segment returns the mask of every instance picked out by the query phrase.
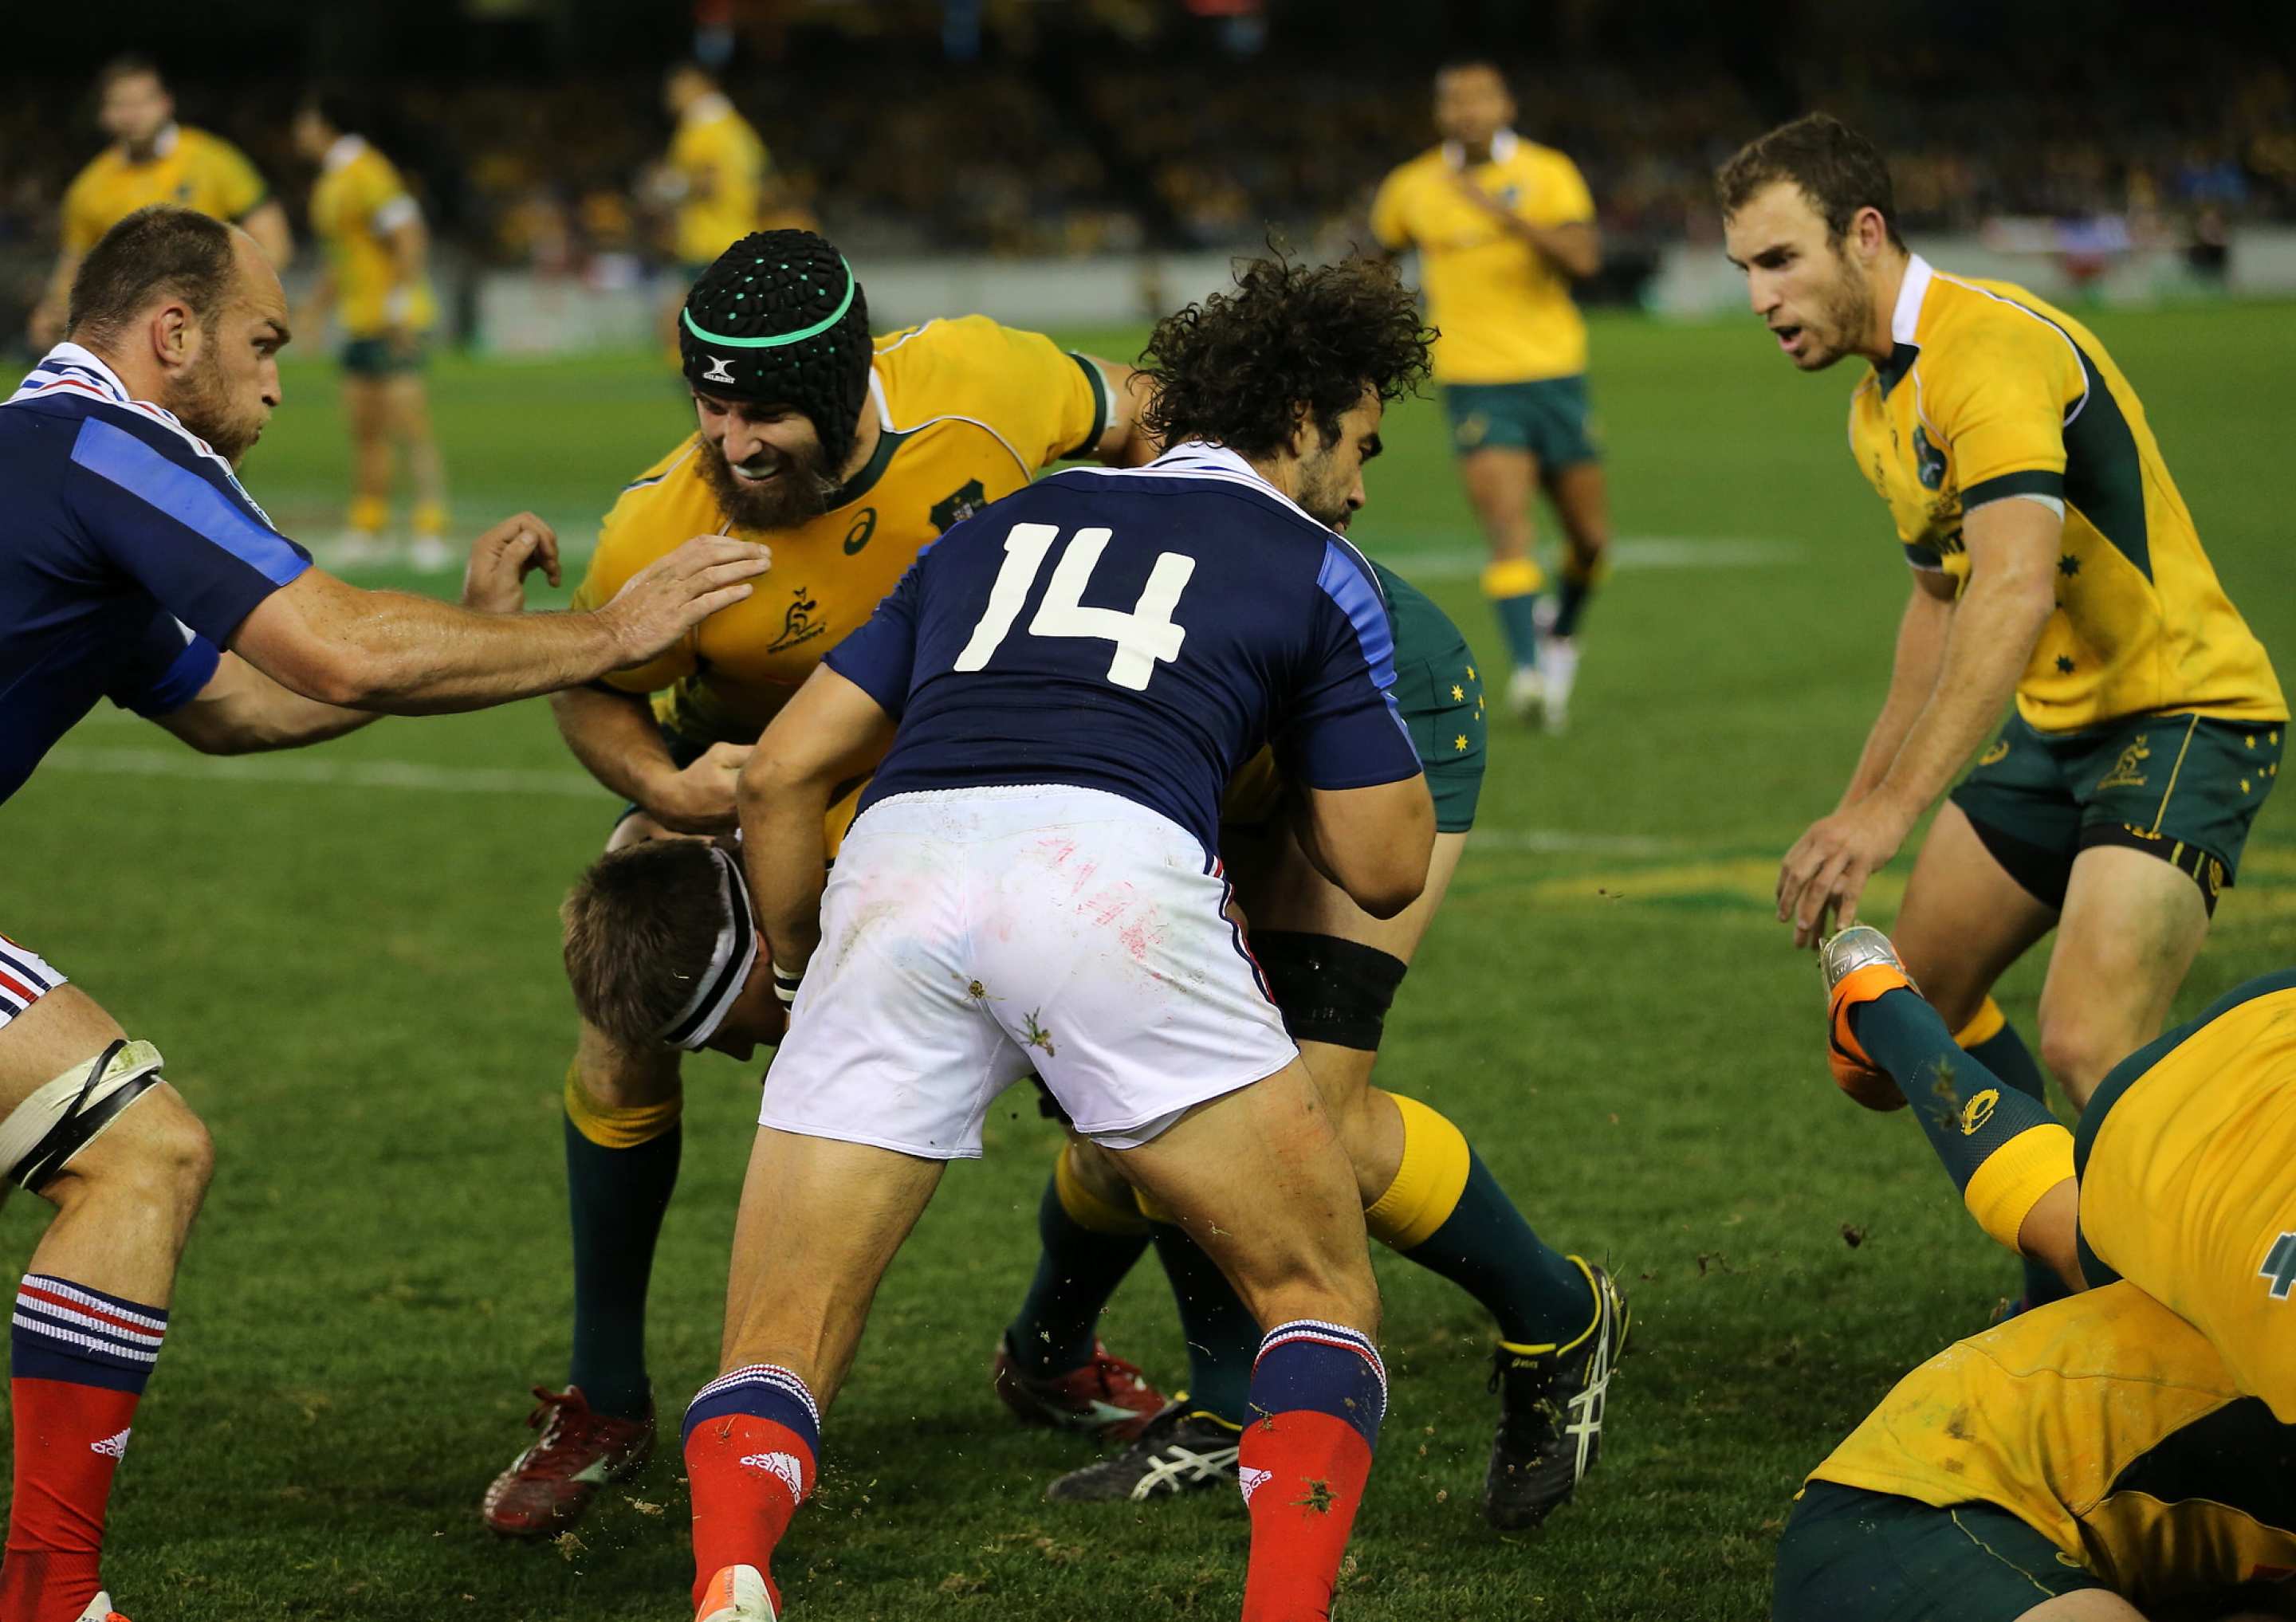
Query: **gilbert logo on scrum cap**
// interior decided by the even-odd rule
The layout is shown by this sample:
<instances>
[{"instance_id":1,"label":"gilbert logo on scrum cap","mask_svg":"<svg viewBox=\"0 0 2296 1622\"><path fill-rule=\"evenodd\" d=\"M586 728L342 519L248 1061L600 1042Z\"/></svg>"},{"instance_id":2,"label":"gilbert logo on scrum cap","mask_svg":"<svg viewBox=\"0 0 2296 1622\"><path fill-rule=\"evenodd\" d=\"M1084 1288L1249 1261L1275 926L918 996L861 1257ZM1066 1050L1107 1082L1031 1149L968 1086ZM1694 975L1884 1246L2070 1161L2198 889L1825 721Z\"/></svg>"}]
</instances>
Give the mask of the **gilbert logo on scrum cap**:
<instances>
[{"instance_id":1,"label":"gilbert logo on scrum cap","mask_svg":"<svg viewBox=\"0 0 2296 1622\"><path fill-rule=\"evenodd\" d=\"M729 383L734 383L737 381L728 369L730 357L713 356L707 356L711 365L705 370L703 381Z\"/></svg>"}]
</instances>

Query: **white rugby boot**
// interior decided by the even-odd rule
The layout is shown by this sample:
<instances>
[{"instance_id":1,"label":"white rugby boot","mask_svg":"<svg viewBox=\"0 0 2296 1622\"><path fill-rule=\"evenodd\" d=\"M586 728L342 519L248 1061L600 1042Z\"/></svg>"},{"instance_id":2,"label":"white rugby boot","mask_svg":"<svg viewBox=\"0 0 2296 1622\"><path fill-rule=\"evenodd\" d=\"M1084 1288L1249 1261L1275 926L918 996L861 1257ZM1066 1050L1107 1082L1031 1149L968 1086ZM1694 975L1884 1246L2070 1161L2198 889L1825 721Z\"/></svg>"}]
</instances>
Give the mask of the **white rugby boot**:
<instances>
[{"instance_id":1,"label":"white rugby boot","mask_svg":"<svg viewBox=\"0 0 2296 1622\"><path fill-rule=\"evenodd\" d=\"M696 1612L695 1622L777 1622L777 1617L763 1574L754 1566L737 1564L720 1568L710 1579Z\"/></svg>"}]
</instances>

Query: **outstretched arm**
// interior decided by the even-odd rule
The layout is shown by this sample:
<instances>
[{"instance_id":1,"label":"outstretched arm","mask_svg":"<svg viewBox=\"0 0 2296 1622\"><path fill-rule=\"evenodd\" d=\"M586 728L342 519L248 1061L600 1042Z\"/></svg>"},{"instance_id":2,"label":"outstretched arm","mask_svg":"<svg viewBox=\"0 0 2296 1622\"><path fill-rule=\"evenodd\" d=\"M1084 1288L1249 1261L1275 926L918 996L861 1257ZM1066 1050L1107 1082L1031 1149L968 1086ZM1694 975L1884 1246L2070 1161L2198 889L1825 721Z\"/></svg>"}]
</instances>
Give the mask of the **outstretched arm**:
<instances>
[{"instance_id":1,"label":"outstretched arm","mask_svg":"<svg viewBox=\"0 0 2296 1622\"><path fill-rule=\"evenodd\" d=\"M305 746L343 735L379 718L379 713L324 703L285 687L234 653L221 652L213 674L189 703L150 717L195 749L208 754L232 755ZM473 545L462 595L464 606L481 612L516 613L523 607L523 575L539 569L555 584L560 575L554 535L531 515L521 515L490 529Z\"/></svg>"},{"instance_id":2,"label":"outstretched arm","mask_svg":"<svg viewBox=\"0 0 2296 1622\"><path fill-rule=\"evenodd\" d=\"M503 615L483 613L406 593L361 590L314 568L262 600L231 637L231 648L284 686L324 703L400 714L440 713L480 708L577 685L657 654L710 614L745 598L770 560L765 547L720 536L696 537L634 577L612 600L593 611Z\"/></svg>"},{"instance_id":3,"label":"outstretched arm","mask_svg":"<svg viewBox=\"0 0 2296 1622\"><path fill-rule=\"evenodd\" d=\"M194 749L211 755L234 755L298 747L342 735L380 718L376 712L348 709L309 699L285 687L232 652L222 653L215 673L189 704L152 719Z\"/></svg>"}]
</instances>

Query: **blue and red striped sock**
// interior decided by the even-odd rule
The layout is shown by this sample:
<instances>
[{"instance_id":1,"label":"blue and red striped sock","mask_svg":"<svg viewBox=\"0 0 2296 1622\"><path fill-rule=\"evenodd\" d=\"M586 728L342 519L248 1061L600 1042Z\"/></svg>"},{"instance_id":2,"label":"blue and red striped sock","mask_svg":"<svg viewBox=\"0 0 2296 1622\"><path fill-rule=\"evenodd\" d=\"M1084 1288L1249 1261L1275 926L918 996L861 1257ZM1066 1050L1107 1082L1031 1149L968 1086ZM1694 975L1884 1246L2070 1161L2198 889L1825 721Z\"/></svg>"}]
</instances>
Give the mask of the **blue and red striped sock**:
<instances>
[{"instance_id":1,"label":"blue and red striped sock","mask_svg":"<svg viewBox=\"0 0 2296 1622\"><path fill-rule=\"evenodd\" d=\"M15 1298L11 1356L14 1484L4 1561L0 1559L0 1622L74 1622L101 1587L99 1570L109 1494L131 1433L134 1414L165 1337L168 1313L46 1274L27 1274Z\"/></svg>"},{"instance_id":2,"label":"blue and red striped sock","mask_svg":"<svg viewBox=\"0 0 2296 1622\"><path fill-rule=\"evenodd\" d=\"M770 1558L800 1505L813 1489L819 1446L819 1408L800 1377L778 1365L755 1364L732 1371L701 1389L688 1406L684 1421L683 1451L691 1486L695 1564L694 1604L718 1569L735 1564L753 1565L764 1575L776 1610L782 1600L771 1575Z\"/></svg>"},{"instance_id":3,"label":"blue and red striped sock","mask_svg":"<svg viewBox=\"0 0 2296 1622\"><path fill-rule=\"evenodd\" d=\"M1303 1319L1276 1326L1263 1339L1250 1388L1252 1417L1240 1441L1239 1478L1252 1527L1242 1618L1244 1622L1309 1622L1327 1618L1342 1556L1365 1485L1388 1396L1383 1364L1367 1336L1342 1326Z\"/></svg>"}]
</instances>

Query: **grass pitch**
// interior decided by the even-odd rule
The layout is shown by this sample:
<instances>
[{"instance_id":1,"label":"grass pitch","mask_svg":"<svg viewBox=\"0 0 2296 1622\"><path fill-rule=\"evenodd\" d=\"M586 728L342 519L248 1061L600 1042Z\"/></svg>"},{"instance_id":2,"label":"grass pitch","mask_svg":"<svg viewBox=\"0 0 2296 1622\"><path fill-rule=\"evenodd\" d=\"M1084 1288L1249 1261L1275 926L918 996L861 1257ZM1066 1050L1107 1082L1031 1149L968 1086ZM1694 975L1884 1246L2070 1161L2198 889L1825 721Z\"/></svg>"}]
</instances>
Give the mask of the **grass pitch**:
<instances>
[{"instance_id":1,"label":"grass pitch","mask_svg":"<svg viewBox=\"0 0 2296 1622\"><path fill-rule=\"evenodd\" d=\"M1837 794L1884 685L1905 575L1884 514L1842 449L1849 369L1799 378L1753 329L1598 322L1594 380L1608 435L1623 565L1591 611L1575 733L1554 741L1495 725L1481 828L1390 1022L1381 1076L1456 1118L1546 1236L1617 1267L1639 1322L1611 1401L1606 1452L1581 1499L1536 1536L1494 1536L1478 1513L1491 1405L1481 1314L1449 1286L1382 1254L1393 1403L1340 1608L1349 1622L1475 1618L1740 1622L1766 1613L1770 1549L1800 1477L1916 1361L1982 1323L2016 1270L1969 1225L1911 1122L1857 1111L1827 1085L1814 971L1769 916L1775 859ZM93 717L11 804L4 928L39 949L170 1056L170 1075L215 1128L221 1164L113 1512L111 1585L139 1618L596 1621L685 1617L686 1500L673 1447L560 1546L498 1544L475 1518L482 1486L523 1442L528 1385L563 1379L569 1289L557 1094L572 1035L553 909L611 815L535 703L470 718L393 722L308 754L213 763L117 712ZM847 1395L827 1425L823 1485L780 1565L797 1618L1065 1621L1235 1614L1247 1533L1230 1495L1117 1508L1047 1505L1043 1483L1087 1456L1079 1443L1009 1427L983 1379L988 1350L1027 1280L1053 1132L1018 1094L994 1118L985 1164L958 1167L889 1279ZM2296 481L2278 437L2296 404L2281 344L2291 310L2251 306L2095 318L2139 390L2229 591L2286 665L2296 635L2285 547ZM640 361L439 366L435 396L465 529L525 505L558 520L578 551L616 487L684 431L674 381ZM715 1057L691 1066L685 1169L653 1286L653 1366L667 1421L712 1372L733 1204L754 1117L755 1075ZM1357 538L1428 586L1494 661L1497 638L1472 586L1475 539L1431 403L1397 413ZM2269 805L2179 1010L2296 956L2296 820ZM324 537L339 511L348 460L324 370L291 371L289 406L248 468L250 485L294 533ZM1168 1383L1181 1371L1175 1322L1151 1259L1111 1308L1105 1339ZM45 1208L19 1199L4 1228L8 1265L21 1264ZM2038 960L2008 977L2004 1003L2030 1034ZM1884 916L1910 858L1876 882ZM1086 340L1121 356L1136 334Z\"/></svg>"}]
</instances>

